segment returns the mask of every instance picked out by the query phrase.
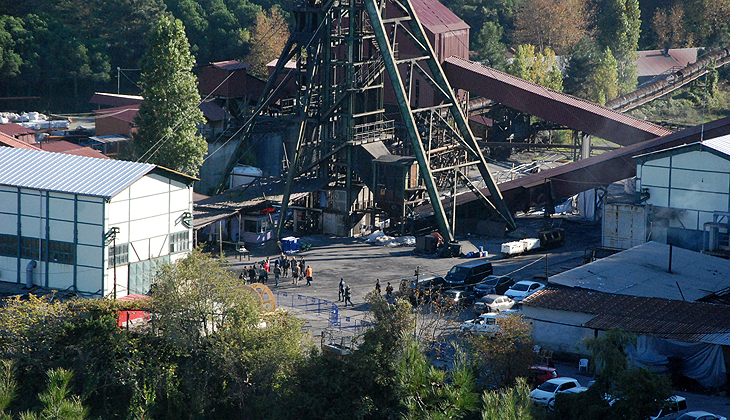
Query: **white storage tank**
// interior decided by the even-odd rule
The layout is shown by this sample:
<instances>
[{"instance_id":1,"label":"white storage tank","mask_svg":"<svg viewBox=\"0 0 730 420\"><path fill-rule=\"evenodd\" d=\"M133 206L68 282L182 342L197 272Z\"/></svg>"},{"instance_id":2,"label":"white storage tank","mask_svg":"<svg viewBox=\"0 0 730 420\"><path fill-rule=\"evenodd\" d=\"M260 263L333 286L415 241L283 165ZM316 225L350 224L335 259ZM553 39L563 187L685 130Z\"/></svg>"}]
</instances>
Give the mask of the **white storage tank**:
<instances>
[{"instance_id":1,"label":"white storage tank","mask_svg":"<svg viewBox=\"0 0 730 420\"><path fill-rule=\"evenodd\" d=\"M241 185L245 185L251 183L257 178L264 176L262 170L258 168L246 165L236 165L233 169L229 177L229 188L233 188Z\"/></svg>"}]
</instances>

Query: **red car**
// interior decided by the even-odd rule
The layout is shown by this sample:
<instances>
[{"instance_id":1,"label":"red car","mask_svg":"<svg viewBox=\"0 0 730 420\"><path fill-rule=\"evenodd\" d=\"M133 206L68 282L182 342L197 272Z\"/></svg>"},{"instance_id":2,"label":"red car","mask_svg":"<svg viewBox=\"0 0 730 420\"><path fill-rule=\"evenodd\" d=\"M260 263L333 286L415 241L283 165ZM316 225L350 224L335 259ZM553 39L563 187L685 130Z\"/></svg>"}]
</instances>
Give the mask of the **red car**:
<instances>
[{"instance_id":1,"label":"red car","mask_svg":"<svg viewBox=\"0 0 730 420\"><path fill-rule=\"evenodd\" d=\"M539 365L534 365L529 368L530 372L530 377L529 379L531 384L536 387L549 380L560 376L555 368Z\"/></svg>"}]
</instances>

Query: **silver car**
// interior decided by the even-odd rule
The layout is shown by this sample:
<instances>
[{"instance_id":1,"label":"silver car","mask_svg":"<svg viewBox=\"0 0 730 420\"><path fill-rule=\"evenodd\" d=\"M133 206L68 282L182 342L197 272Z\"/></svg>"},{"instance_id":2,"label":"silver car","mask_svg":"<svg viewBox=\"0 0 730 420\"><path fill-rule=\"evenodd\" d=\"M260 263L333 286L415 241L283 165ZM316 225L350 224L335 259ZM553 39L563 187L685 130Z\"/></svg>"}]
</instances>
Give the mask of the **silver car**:
<instances>
[{"instance_id":1,"label":"silver car","mask_svg":"<svg viewBox=\"0 0 730 420\"><path fill-rule=\"evenodd\" d=\"M503 312L512 309L516 303L508 297L494 294L488 294L476 301L473 307L476 313Z\"/></svg>"}]
</instances>

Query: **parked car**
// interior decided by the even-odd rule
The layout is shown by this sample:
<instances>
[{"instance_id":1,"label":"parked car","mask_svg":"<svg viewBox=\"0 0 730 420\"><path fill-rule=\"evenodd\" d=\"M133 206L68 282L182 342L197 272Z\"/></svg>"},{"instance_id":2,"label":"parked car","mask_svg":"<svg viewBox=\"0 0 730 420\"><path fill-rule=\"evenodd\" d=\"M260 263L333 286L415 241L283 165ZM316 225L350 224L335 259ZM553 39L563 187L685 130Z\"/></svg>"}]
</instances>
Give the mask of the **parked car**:
<instances>
[{"instance_id":1,"label":"parked car","mask_svg":"<svg viewBox=\"0 0 730 420\"><path fill-rule=\"evenodd\" d=\"M400 291L402 296L408 297L412 304L423 303L429 302L432 299L445 288L446 283L443 277L437 276L425 276L417 280L415 279L405 279L401 281Z\"/></svg>"},{"instance_id":2,"label":"parked car","mask_svg":"<svg viewBox=\"0 0 730 420\"><path fill-rule=\"evenodd\" d=\"M498 317L502 314L490 313L485 313L474 319L466 321L460 326L460 332L464 334L472 334L493 336L501 332L501 327L498 323Z\"/></svg>"},{"instance_id":3,"label":"parked car","mask_svg":"<svg viewBox=\"0 0 730 420\"><path fill-rule=\"evenodd\" d=\"M539 282L531 281L521 281L516 283L512 286L505 292L505 296L509 297L516 302L520 302L521 301L528 296L539 290L543 289L545 286Z\"/></svg>"},{"instance_id":4,"label":"parked car","mask_svg":"<svg viewBox=\"0 0 730 420\"><path fill-rule=\"evenodd\" d=\"M466 285L474 285L493 273L492 264L485 259L478 259L455 265L444 278L449 285L449 287L456 287Z\"/></svg>"},{"instance_id":5,"label":"parked car","mask_svg":"<svg viewBox=\"0 0 730 420\"><path fill-rule=\"evenodd\" d=\"M470 305L474 302L475 298L473 291L467 290L449 289L442 293L437 299L438 302L445 305L455 307L466 307Z\"/></svg>"},{"instance_id":6,"label":"parked car","mask_svg":"<svg viewBox=\"0 0 730 420\"><path fill-rule=\"evenodd\" d=\"M678 420L727 420L727 418L722 416L713 414L705 411L694 411L688 412L683 414L676 419Z\"/></svg>"},{"instance_id":7,"label":"parked car","mask_svg":"<svg viewBox=\"0 0 730 420\"><path fill-rule=\"evenodd\" d=\"M515 302L511 299L509 297L492 294L488 294L475 302L473 307L476 313L501 312L509 310L515 306Z\"/></svg>"},{"instance_id":8,"label":"parked car","mask_svg":"<svg viewBox=\"0 0 730 420\"><path fill-rule=\"evenodd\" d=\"M530 376L529 380L532 385L536 387L551 379L556 378L560 376L555 368L541 365L529 366Z\"/></svg>"},{"instance_id":9,"label":"parked car","mask_svg":"<svg viewBox=\"0 0 730 420\"><path fill-rule=\"evenodd\" d=\"M474 287L475 294L479 297L489 294L503 295L509 287L515 284L515 280L507 276L489 275L483 280L476 284Z\"/></svg>"},{"instance_id":10,"label":"parked car","mask_svg":"<svg viewBox=\"0 0 730 420\"><path fill-rule=\"evenodd\" d=\"M545 406L549 408L553 406L556 394L565 392L573 388L583 388L576 379L567 377L558 377L545 382L532 391L530 393L530 399L533 404ZM581 389L583 392L585 389Z\"/></svg>"},{"instance_id":11,"label":"parked car","mask_svg":"<svg viewBox=\"0 0 730 420\"><path fill-rule=\"evenodd\" d=\"M656 419L669 420L675 419L681 414L679 413L687 409L687 402L685 398L679 395L675 395L667 398L667 406L661 410L659 412L656 416L651 417L650 420L658 420Z\"/></svg>"}]
</instances>

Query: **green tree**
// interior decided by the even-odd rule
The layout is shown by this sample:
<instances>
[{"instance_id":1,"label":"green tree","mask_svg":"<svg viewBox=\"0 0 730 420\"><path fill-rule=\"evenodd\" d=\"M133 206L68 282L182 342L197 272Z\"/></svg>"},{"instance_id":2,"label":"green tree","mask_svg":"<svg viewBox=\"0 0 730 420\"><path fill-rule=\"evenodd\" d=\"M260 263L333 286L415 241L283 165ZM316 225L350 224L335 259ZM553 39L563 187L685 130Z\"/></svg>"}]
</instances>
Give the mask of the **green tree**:
<instances>
[{"instance_id":1,"label":"green tree","mask_svg":"<svg viewBox=\"0 0 730 420\"><path fill-rule=\"evenodd\" d=\"M501 71L507 70L506 45L501 42L503 34L503 28L496 23L487 20L484 24L478 36L476 46L476 51L479 59L486 65Z\"/></svg>"},{"instance_id":2,"label":"green tree","mask_svg":"<svg viewBox=\"0 0 730 420\"><path fill-rule=\"evenodd\" d=\"M569 60L564 82L566 92L571 94L603 105L618 96L618 76L617 63L610 49L606 47L601 53L597 44L588 37L584 37L577 45Z\"/></svg>"},{"instance_id":3,"label":"green tree","mask_svg":"<svg viewBox=\"0 0 730 420\"><path fill-rule=\"evenodd\" d=\"M536 417L533 415L534 406L531 402L529 396L531 389L524 378L518 378L514 386L494 391L485 391L482 396L482 420L532 420Z\"/></svg>"},{"instance_id":4,"label":"green tree","mask_svg":"<svg viewBox=\"0 0 730 420\"><path fill-rule=\"evenodd\" d=\"M154 163L193 176L197 175L207 149L207 143L197 132L197 126L204 118L198 107L200 99L197 87L197 79L191 71L194 61L181 21L163 16L150 39L150 46L140 65L142 72L141 85L144 101L135 120L139 130L133 136L134 151L139 160Z\"/></svg>"},{"instance_id":5,"label":"green tree","mask_svg":"<svg viewBox=\"0 0 730 420\"><path fill-rule=\"evenodd\" d=\"M453 368L449 373L429 365L428 361L415 341L411 340L407 345L403 354L398 362L398 377L405 396L403 403L406 408L403 418L407 420L436 419L451 419L464 418L478 409L479 396L476 392L475 379L466 362L466 355L457 347Z\"/></svg>"},{"instance_id":6,"label":"green tree","mask_svg":"<svg viewBox=\"0 0 730 420\"><path fill-rule=\"evenodd\" d=\"M285 19L282 13L277 8L273 8L258 14L256 22L251 31L251 50L246 58L246 62L252 66L250 73L258 77L266 79L268 75L267 63L278 58L286 43L289 37L289 30Z\"/></svg>"},{"instance_id":7,"label":"green tree","mask_svg":"<svg viewBox=\"0 0 730 420\"><path fill-rule=\"evenodd\" d=\"M526 377L529 373L528 368L535 360L535 355L533 351L532 326L521 316L512 314L512 315L497 318L501 333L492 337L481 335L471 336L466 339L468 346L468 354L474 367L479 373L482 385L500 387L512 385L518 377Z\"/></svg>"},{"instance_id":8,"label":"green tree","mask_svg":"<svg viewBox=\"0 0 730 420\"><path fill-rule=\"evenodd\" d=\"M22 20L14 17L5 15L0 17L0 75L5 76L15 76L19 74L22 62L22 58L15 50L17 42L16 37L17 32L24 30Z\"/></svg>"},{"instance_id":9,"label":"green tree","mask_svg":"<svg viewBox=\"0 0 730 420\"><path fill-rule=\"evenodd\" d=\"M536 51L533 45L526 44L518 46L515 53L513 62L510 66L508 72L513 75L523 79L549 88L558 91L562 91L563 87L562 76L555 59L555 54L550 48L546 47L543 52Z\"/></svg>"},{"instance_id":10,"label":"green tree","mask_svg":"<svg viewBox=\"0 0 730 420\"><path fill-rule=\"evenodd\" d=\"M636 60L641 27L641 13L638 0L607 0L598 20L598 25L600 33L599 38L600 45L610 48L618 64L619 93L626 93L635 89L637 83L636 68Z\"/></svg>"},{"instance_id":11,"label":"green tree","mask_svg":"<svg viewBox=\"0 0 730 420\"><path fill-rule=\"evenodd\" d=\"M45 391L37 396L43 407L40 412L27 411L19 415L19 419L28 420L84 420L87 416L88 410L84 408L79 397L71 395L70 384L72 373L66 369L52 369L47 372L48 379ZM0 420L12 420L11 415L5 411L16 394L17 384L14 377L15 373L12 362L3 359L0 363Z\"/></svg>"},{"instance_id":12,"label":"green tree","mask_svg":"<svg viewBox=\"0 0 730 420\"><path fill-rule=\"evenodd\" d=\"M515 31L512 41L517 44L529 44L537 46L539 52L549 48L560 53L565 53L585 35L589 20L589 14L586 6L587 2L580 0L533 0L521 2L514 20Z\"/></svg>"}]
</instances>

